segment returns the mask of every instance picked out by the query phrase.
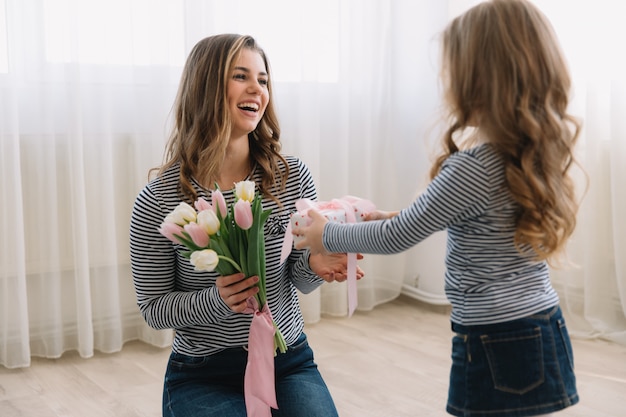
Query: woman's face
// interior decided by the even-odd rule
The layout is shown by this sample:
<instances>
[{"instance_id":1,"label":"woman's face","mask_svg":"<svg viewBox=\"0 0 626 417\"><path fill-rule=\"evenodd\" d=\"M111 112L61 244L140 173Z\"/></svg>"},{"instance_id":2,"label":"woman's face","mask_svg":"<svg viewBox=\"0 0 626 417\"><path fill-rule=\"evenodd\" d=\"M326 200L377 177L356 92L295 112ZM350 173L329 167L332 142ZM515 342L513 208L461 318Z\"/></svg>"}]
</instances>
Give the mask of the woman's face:
<instances>
[{"instance_id":1,"label":"woman's face","mask_svg":"<svg viewBox=\"0 0 626 417\"><path fill-rule=\"evenodd\" d=\"M232 139L246 135L254 130L262 118L269 101L268 81L269 77L262 57L258 52L248 49L244 49L235 64L229 79L227 88L228 104L232 117L233 124L232 129Z\"/></svg>"}]
</instances>

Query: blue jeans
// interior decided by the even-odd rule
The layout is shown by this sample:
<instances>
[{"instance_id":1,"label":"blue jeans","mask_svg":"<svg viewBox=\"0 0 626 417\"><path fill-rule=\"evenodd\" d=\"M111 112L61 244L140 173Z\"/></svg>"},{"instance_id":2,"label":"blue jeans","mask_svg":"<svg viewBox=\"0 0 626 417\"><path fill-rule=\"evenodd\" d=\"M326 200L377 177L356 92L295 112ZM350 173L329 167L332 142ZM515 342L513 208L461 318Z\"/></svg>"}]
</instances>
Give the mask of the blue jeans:
<instances>
[{"instance_id":1,"label":"blue jeans","mask_svg":"<svg viewBox=\"0 0 626 417\"><path fill-rule=\"evenodd\" d=\"M243 390L244 373L247 361L247 352L243 349L228 349L216 354L204 357L192 357L175 353L171 354L166 370L163 397L163 417L246 417L246 411ZM289 347L288 351L275 357L275 385L278 410L272 409L272 417L334 417L338 415L332 398L314 362L313 353L303 332L294 345Z\"/></svg>"},{"instance_id":2,"label":"blue jeans","mask_svg":"<svg viewBox=\"0 0 626 417\"><path fill-rule=\"evenodd\" d=\"M467 417L479 417L532 416L551 413L575 404L579 401L576 388L572 347L560 308L556 306L522 319L490 325L464 326L453 323L451 328L455 333L452 344L452 362L447 410L451 415Z\"/></svg>"}]
</instances>

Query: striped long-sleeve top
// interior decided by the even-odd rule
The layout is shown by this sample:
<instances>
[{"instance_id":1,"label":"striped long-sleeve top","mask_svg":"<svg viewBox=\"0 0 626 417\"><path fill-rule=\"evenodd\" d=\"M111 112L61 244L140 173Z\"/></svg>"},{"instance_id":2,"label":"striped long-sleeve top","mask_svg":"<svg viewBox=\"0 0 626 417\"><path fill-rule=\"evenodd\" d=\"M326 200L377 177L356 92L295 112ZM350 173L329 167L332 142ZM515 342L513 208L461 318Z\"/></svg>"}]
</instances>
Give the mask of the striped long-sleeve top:
<instances>
[{"instance_id":1,"label":"striped long-sleeve top","mask_svg":"<svg viewBox=\"0 0 626 417\"><path fill-rule=\"evenodd\" d=\"M336 252L391 254L407 250L437 231L447 230L445 289L446 295L452 306L451 320L462 325L476 325L496 323L521 318L558 304L558 296L551 285L547 262L533 260L533 251L519 252L514 243L516 213L518 208L506 186L503 160L490 145L485 144L452 155L444 163L440 172L410 206L391 219L342 225L327 222L323 236L325 249Z\"/></svg>"},{"instance_id":2,"label":"striped long-sleeve top","mask_svg":"<svg viewBox=\"0 0 626 417\"><path fill-rule=\"evenodd\" d=\"M195 271L189 260L183 256L184 246L173 243L159 233L158 229L167 214L173 210L181 200L177 190L179 167L174 166L147 184L136 199L132 213L130 228L130 248L132 272L139 309L147 323L155 329L176 329L172 347L173 351L192 356L210 355L226 348L246 346L252 315L232 312L219 295L215 282L218 275L214 272ZM285 262L280 265L280 255L285 232L292 213L296 211L295 202L300 198L316 199L316 189L310 172L302 161L294 157L286 156L290 171L285 189L275 194L282 203L282 207L269 198L262 199L263 208L272 210L264 229L266 249L266 284L268 301L272 315L288 345L293 344L303 330L303 319L299 306L296 289L306 294L325 282L311 270L308 263L309 250L293 250ZM231 205L235 197L234 190L221 190L227 203ZM194 183L199 196L211 202L211 196ZM261 176L254 172L249 179L259 182Z\"/></svg>"}]
</instances>

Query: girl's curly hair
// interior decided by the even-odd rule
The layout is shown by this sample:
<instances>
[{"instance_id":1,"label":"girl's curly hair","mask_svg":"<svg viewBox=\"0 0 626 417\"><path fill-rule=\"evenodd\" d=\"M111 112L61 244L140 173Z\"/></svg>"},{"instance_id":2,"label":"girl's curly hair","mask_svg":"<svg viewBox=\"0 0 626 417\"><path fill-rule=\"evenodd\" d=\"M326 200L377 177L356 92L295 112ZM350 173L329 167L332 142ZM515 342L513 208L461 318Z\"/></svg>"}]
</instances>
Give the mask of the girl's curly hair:
<instances>
[{"instance_id":1,"label":"girl's curly hair","mask_svg":"<svg viewBox=\"0 0 626 417\"><path fill-rule=\"evenodd\" d=\"M568 173L575 160L573 152L580 130L580 122L567 112L570 79L567 67L552 27L542 13L526 0L494 0L477 5L451 22L442 34L442 78L451 124L443 136L444 151L437 159L431 169L431 178L438 174L444 161L459 149L452 137L469 127L476 126L479 134L486 138L505 159L508 189L519 206L515 243L519 249L531 247L539 259L549 260L564 249L565 244L575 228L578 205L573 181Z\"/></svg>"}]
</instances>

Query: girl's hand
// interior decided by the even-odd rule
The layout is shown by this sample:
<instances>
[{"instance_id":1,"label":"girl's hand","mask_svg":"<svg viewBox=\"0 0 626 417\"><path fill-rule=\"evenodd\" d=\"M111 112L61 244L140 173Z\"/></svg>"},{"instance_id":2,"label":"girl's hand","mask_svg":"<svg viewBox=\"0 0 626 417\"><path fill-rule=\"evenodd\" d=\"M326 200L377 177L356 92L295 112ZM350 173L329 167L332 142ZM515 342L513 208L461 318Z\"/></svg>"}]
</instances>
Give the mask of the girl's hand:
<instances>
[{"instance_id":1,"label":"girl's hand","mask_svg":"<svg viewBox=\"0 0 626 417\"><path fill-rule=\"evenodd\" d=\"M247 306L246 300L258 293L259 289L256 285L259 280L258 276L252 276L247 278L241 273L225 276L219 276L216 281L216 285L220 296L232 311L239 313L243 313Z\"/></svg>"},{"instance_id":2,"label":"girl's hand","mask_svg":"<svg viewBox=\"0 0 626 417\"><path fill-rule=\"evenodd\" d=\"M309 264L312 270L320 277L329 282L337 281L338 282L344 282L347 278L347 255L344 253L334 253L324 254L320 253L318 254L311 254L309 260ZM359 280L364 276L364 272L357 266L356 276ZM360 254L357 254L357 259L361 259L364 257Z\"/></svg>"},{"instance_id":3,"label":"girl's hand","mask_svg":"<svg viewBox=\"0 0 626 417\"><path fill-rule=\"evenodd\" d=\"M328 221L324 216L315 210L309 210L308 215L312 221L308 226L305 225L294 227L291 232L296 236L298 236L302 239L294 244L296 249L310 248L311 255L324 254L330 254L323 246L322 237L325 225Z\"/></svg>"}]
</instances>

